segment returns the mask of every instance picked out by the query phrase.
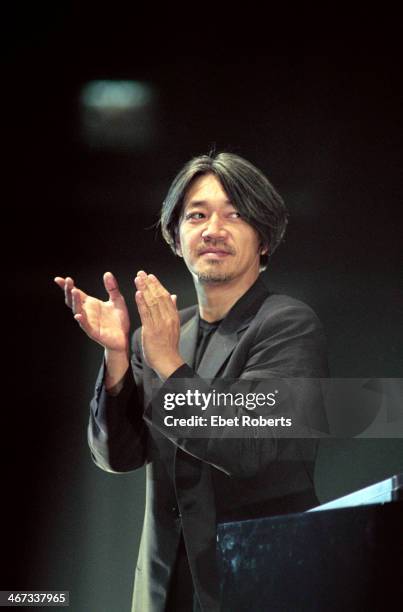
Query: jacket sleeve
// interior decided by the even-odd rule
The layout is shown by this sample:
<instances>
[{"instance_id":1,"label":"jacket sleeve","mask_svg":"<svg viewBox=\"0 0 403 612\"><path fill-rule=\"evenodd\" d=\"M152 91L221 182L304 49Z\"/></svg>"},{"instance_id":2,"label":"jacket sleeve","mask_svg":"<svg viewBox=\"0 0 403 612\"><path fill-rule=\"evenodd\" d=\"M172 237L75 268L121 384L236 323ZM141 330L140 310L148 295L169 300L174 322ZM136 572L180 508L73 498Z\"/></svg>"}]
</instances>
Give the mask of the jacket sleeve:
<instances>
[{"instance_id":1,"label":"jacket sleeve","mask_svg":"<svg viewBox=\"0 0 403 612\"><path fill-rule=\"evenodd\" d=\"M143 466L147 458L148 430L143 418L142 363L138 340L139 329L133 336L133 351L131 361L131 365L125 375L122 387L117 395L113 395L107 392L104 385L105 366L102 364L95 386L95 393L90 405L90 413L88 429L88 442L94 462L102 469L109 472L127 472Z\"/></svg>"},{"instance_id":2,"label":"jacket sleeve","mask_svg":"<svg viewBox=\"0 0 403 612\"><path fill-rule=\"evenodd\" d=\"M213 429L208 426L213 413L218 414L210 406L202 412L189 409L187 405L175 407L171 413L177 418L188 419L191 414L198 414L207 419L205 428L191 424L179 427L165 426L165 419L168 413L164 408L166 393L185 395L189 391L208 394L213 386L199 377L188 365L181 366L165 383L159 393L145 411L145 420L184 451L224 472L230 476L238 478L251 478L265 471L271 462L281 460L313 460L317 440L311 440L312 444L305 445L309 456L304 458L299 455L304 445L301 438L311 438L328 430L323 405L320 378L328 376L326 344L321 324L312 310L302 303L296 301L280 312L263 319L258 326L236 383L251 390L256 388L253 383L259 381L267 383L276 380L284 391L282 401L278 401L274 407L259 408L258 414L268 418L290 417L299 430L294 427L294 433L288 438L286 430L272 427L239 427L236 434L233 427ZM227 418L241 417L252 414L242 405L220 408L219 412Z\"/></svg>"}]
</instances>

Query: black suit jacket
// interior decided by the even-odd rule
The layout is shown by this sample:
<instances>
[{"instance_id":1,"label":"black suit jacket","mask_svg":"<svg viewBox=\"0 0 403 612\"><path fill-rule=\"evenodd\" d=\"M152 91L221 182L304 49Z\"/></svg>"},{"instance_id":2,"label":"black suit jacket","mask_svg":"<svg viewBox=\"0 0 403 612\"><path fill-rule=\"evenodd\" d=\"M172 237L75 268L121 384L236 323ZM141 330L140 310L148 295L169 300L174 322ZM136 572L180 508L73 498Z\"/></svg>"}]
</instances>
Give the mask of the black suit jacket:
<instances>
[{"instance_id":1,"label":"black suit jacket","mask_svg":"<svg viewBox=\"0 0 403 612\"><path fill-rule=\"evenodd\" d=\"M197 306L181 311L180 353L186 362L164 384L142 360L140 329L134 334L132 368L126 375L123 388L117 396L110 396L103 387L103 368L97 380L95 396L91 403L88 437L93 459L102 469L112 472L124 472L136 469L146 464L147 480L145 515L134 589L133 611L163 612L182 529L195 589L203 610L219 611L218 577L215 565L216 523L227 520L238 520L304 510L317 504L313 484L313 471L316 447L314 440L243 437L238 439L222 437L206 438L194 437L191 426L182 437L175 437L161 425L164 410L161 404L151 400L162 393L186 391L190 387L204 388L205 380L222 378L246 380L292 377L304 381L294 409L308 414L315 429L326 430L326 422L316 384L307 390L305 381L328 376L325 340L321 324L311 309L303 303L287 296L270 293L260 278L233 307L221 323L211 339L196 374L192 368L197 339L199 317ZM186 408L179 409L174 416L186 415Z\"/></svg>"}]
</instances>

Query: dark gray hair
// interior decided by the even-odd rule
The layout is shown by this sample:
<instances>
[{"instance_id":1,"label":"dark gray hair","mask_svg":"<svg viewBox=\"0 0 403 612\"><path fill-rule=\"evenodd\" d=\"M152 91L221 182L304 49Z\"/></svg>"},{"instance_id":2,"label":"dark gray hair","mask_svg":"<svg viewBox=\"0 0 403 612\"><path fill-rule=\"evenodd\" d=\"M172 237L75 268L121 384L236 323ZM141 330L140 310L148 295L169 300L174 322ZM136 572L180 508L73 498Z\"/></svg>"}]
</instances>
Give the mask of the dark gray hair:
<instances>
[{"instance_id":1,"label":"dark gray hair","mask_svg":"<svg viewBox=\"0 0 403 612\"><path fill-rule=\"evenodd\" d=\"M214 174L219 180L224 190L242 218L258 232L262 246L268 246L268 254L261 255L260 265L262 270L267 266L268 260L282 240L287 226L288 214L284 201L264 174L249 162L237 155L224 152L194 157L182 169L175 178L172 183L162 207L160 221L163 237L176 254L176 244L185 196L191 184L197 177L207 174Z\"/></svg>"}]
</instances>

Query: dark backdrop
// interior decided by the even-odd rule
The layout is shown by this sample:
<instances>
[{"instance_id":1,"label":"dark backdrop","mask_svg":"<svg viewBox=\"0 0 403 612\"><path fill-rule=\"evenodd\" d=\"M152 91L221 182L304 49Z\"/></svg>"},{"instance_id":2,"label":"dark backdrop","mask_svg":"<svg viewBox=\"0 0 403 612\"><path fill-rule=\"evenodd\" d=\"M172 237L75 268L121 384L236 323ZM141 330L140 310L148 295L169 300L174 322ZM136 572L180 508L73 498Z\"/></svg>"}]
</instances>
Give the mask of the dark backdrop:
<instances>
[{"instance_id":1,"label":"dark backdrop","mask_svg":"<svg viewBox=\"0 0 403 612\"><path fill-rule=\"evenodd\" d=\"M6 370L3 415L4 456L3 543L1 589L70 589L73 612L129 610L132 584L143 511L144 474L110 475L92 465L86 443L88 404L102 353L81 334L52 279L56 275L71 275L84 290L103 296L102 273L108 269L116 274L132 311L134 327L138 322L133 301L133 277L139 267L157 274L170 290L178 294L181 308L195 301L191 281L181 261L177 261L152 227L171 179L189 157L207 152L212 145L244 155L266 173L287 201L291 216L288 234L263 277L271 288L307 301L317 312L327 331L332 375L336 377L399 377L402 371L401 296L398 292L398 257L402 228L401 198L402 188L401 58L396 47L322 45L320 50L278 46L227 52L210 47L203 53L200 37L179 52L166 46L157 55L152 42L144 35L112 32L92 39L63 14L51 21L16 31L6 55L6 99L10 104L3 118L10 139L5 146L10 166L11 189L4 203L3 324L6 334ZM86 146L80 125L80 93L87 80L102 79L136 79L152 83L156 95L151 132L144 145L119 152ZM403 439L389 438L322 444L316 484L322 502L403 470Z\"/></svg>"}]
</instances>

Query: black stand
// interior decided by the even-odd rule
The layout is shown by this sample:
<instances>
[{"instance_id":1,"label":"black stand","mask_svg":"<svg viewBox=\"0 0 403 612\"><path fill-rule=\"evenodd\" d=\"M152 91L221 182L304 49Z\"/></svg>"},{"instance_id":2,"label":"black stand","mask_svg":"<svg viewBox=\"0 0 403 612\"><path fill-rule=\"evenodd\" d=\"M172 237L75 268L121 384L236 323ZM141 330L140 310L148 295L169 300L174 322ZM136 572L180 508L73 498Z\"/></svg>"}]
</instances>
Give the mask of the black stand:
<instances>
[{"instance_id":1,"label":"black stand","mask_svg":"<svg viewBox=\"0 0 403 612\"><path fill-rule=\"evenodd\" d=\"M399 596L403 593L403 501L391 501L391 503L376 503L319 511L223 524L218 527L218 546L221 571L221 612L360 612L400 610ZM399 498L398 487L388 499ZM391 487L400 481L395 477L391 481ZM366 498L356 492L356 500Z\"/></svg>"}]
</instances>

